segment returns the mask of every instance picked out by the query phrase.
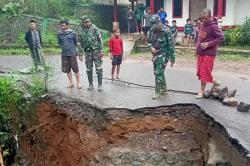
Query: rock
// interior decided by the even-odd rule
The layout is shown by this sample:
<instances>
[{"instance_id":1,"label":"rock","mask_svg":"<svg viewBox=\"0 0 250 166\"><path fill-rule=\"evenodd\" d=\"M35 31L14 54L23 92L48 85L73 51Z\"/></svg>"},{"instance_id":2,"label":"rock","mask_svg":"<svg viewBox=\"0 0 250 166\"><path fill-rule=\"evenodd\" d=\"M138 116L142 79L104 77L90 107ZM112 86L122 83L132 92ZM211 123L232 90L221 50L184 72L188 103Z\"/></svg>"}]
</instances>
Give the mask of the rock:
<instances>
[{"instance_id":1,"label":"rock","mask_svg":"<svg viewBox=\"0 0 250 166\"><path fill-rule=\"evenodd\" d=\"M222 102L226 97L226 96L228 93L228 87L221 87L223 88L219 88L218 95L219 93L219 98Z\"/></svg>"},{"instance_id":2,"label":"rock","mask_svg":"<svg viewBox=\"0 0 250 166\"><path fill-rule=\"evenodd\" d=\"M237 90L234 90L230 91L221 95L220 97L219 95L219 99L222 101L226 98L235 97Z\"/></svg>"},{"instance_id":3,"label":"rock","mask_svg":"<svg viewBox=\"0 0 250 166\"><path fill-rule=\"evenodd\" d=\"M33 96L29 93L25 93L23 96L25 100L30 100L32 97Z\"/></svg>"},{"instance_id":4,"label":"rock","mask_svg":"<svg viewBox=\"0 0 250 166\"><path fill-rule=\"evenodd\" d=\"M162 154L158 153L154 153L154 155L153 153L151 157L147 162L150 164L155 165L159 165L159 163L163 160L164 156Z\"/></svg>"},{"instance_id":5,"label":"rock","mask_svg":"<svg viewBox=\"0 0 250 166\"><path fill-rule=\"evenodd\" d=\"M134 160L141 162L146 162L144 161L148 160L149 156L150 155L144 152L137 152L134 156Z\"/></svg>"},{"instance_id":6,"label":"rock","mask_svg":"<svg viewBox=\"0 0 250 166\"><path fill-rule=\"evenodd\" d=\"M132 162L134 157L132 153L128 152L124 152L126 153L123 153L120 159L122 160L122 163L120 164L128 164Z\"/></svg>"},{"instance_id":7,"label":"rock","mask_svg":"<svg viewBox=\"0 0 250 166\"><path fill-rule=\"evenodd\" d=\"M139 166L143 165L143 163L138 161L134 161L130 164L133 166Z\"/></svg>"},{"instance_id":8,"label":"rock","mask_svg":"<svg viewBox=\"0 0 250 166\"><path fill-rule=\"evenodd\" d=\"M168 149L168 147L167 146L163 146L162 149L162 150L167 151Z\"/></svg>"},{"instance_id":9,"label":"rock","mask_svg":"<svg viewBox=\"0 0 250 166\"><path fill-rule=\"evenodd\" d=\"M222 101L225 97L226 99L226 97L228 93L228 88L226 85L225 87L221 86L216 86L212 88L211 93L212 97L216 99L220 99Z\"/></svg>"},{"instance_id":10,"label":"rock","mask_svg":"<svg viewBox=\"0 0 250 166\"><path fill-rule=\"evenodd\" d=\"M100 161L100 157L96 154L94 155L94 159L97 163L98 162Z\"/></svg>"},{"instance_id":11,"label":"rock","mask_svg":"<svg viewBox=\"0 0 250 166\"><path fill-rule=\"evenodd\" d=\"M220 86L221 84L221 82L219 81L214 81L213 86Z\"/></svg>"},{"instance_id":12,"label":"rock","mask_svg":"<svg viewBox=\"0 0 250 166\"><path fill-rule=\"evenodd\" d=\"M218 99L219 97L219 88L221 87L215 87L211 90L211 94L213 98Z\"/></svg>"},{"instance_id":13,"label":"rock","mask_svg":"<svg viewBox=\"0 0 250 166\"><path fill-rule=\"evenodd\" d=\"M177 154L180 160L183 161L201 161L202 159L202 155L200 151L196 151L192 152L188 151L182 151Z\"/></svg>"},{"instance_id":14,"label":"rock","mask_svg":"<svg viewBox=\"0 0 250 166\"><path fill-rule=\"evenodd\" d=\"M233 91L229 91L227 95L229 97L235 97L235 96L237 92L237 90L231 90Z\"/></svg>"},{"instance_id":15,"label":"rock","mask_svg":"<svg viewBox=\"0 0 250 166\"><path fill-rule=\"evenodd\" d=\"M211 91L210 90L206 90L204 94L204 98L209 98L211 95Z\"/></svg>"},{"instance_id":16,"label":"rock","mask_svg":"<svg viewBox=\"0 0 250 166\"><path fill-rule=\"evenodd\" d=\"M169 153L166 158L166 161L167 163L172 165L172 164L176 163L179 159L176 153Z\"/></svg>"},{"instance_id":17,"label":"rock","mask_svg":"<svg viewBox=\"0 0 250 166\"><path fill-rule=\"evenodd\" d=\"M239 103L238 100L233 97L229 97L231 98L226 98L223 100L223 104L226 105L235 107L238 106Z\"/></svg>"},{"instance_id":18,"label":"rock","mask_svg":"<svg viewBox=\"0 0 250 166\"><path fill-rule=\"evenodd\" d=\"M250 104L244 103L245 102L240 102L239 106L237 108L238 111L241 112L249 112L250 110Z\"/></svg>"}]
</instances>

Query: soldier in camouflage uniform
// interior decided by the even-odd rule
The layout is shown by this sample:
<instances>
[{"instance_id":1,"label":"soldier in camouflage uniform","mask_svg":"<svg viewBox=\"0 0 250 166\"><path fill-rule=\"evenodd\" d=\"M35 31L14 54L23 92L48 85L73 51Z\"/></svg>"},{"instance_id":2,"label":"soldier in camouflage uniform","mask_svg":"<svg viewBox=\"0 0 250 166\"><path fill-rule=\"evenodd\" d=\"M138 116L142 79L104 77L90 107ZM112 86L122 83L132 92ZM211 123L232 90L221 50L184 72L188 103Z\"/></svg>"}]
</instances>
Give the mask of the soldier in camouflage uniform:
<instances>
[{"instance_id":1,"label":"soldier in camouflage uniform","mask_svg":"<svg viewBox=\"0 0 250 166\"><path fill-rule=\"evenodd\" d=\"M152 27L150 30L149 38L149 42L151 45L151 51L153 55L152 61L153 61L154 72L155 78L155 91L152 98L154 99L159 98L161 94L167 93L167 89L165 77L164 72L167 64L170 59L171 64L171 68L175 62L175 55L172 34L169 28L165 27L161 22L159 16L155 14L150 19Z\"/></svg>"},{"instance_id":2,"label":"soldier in camouflage uniform","mask_svg":"<svg viewBox=\"0 0 250 166\"><path fill-rule=\"evenodd\" d=\"M102 83L103 71L102 67L103 47L102 38L100 33L97 28L93 25L92 24L89 18L83 15L82 20L82 26L80 30L78 35L80 44L79 47L79 56L82 57L84 52L85 54L85 62L87 70L87 73L89 84L88 90L91 91L93 90L93 62L95 65L98 81L98 91L102 91Z\"/></svg>"}]
</instances>

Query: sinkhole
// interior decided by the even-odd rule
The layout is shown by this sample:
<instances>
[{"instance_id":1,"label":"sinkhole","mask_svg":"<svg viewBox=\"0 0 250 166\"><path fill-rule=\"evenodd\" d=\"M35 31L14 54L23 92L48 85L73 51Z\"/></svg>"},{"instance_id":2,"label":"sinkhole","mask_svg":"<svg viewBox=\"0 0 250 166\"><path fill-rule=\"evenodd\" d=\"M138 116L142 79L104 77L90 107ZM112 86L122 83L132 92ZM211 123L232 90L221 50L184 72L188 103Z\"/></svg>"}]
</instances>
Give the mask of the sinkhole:
<instances>
[{"instance_id":1,"label":"sinkhole","mask_svg":"<svg viewBox=\"0 0 250 166\"><path fill-rule=\"evenodd\" d=\"M28 123L25 125L36 126L26 134L19 138L19 150L17 164L22 165L53 166L204 166L208 165L213 166L245 166L250 165L249 159L247 158L244 150L237 142L229 137L223 126L216 122L196 105L187 105L181 104L172 106L149 108L145 108L133 110L112 108L106 109L99 109L94 106L84 102L71 99L61 99L57 101L51 99L47 99L38 103L37 110L37 121Z\"/></svg>"}]
</instances>

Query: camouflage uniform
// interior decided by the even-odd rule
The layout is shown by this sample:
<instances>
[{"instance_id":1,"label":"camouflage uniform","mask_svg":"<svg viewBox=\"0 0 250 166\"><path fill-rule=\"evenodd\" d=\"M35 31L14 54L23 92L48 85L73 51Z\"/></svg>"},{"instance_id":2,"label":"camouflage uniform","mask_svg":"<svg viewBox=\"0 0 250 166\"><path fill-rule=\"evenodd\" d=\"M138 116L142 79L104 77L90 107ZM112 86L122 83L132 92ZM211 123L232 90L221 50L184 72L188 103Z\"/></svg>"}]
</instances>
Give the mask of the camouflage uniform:
<instances>
[{"instance_id":1,"label":"camouflage uniform","mask_svg":"<svg viewBox=\"0 0 250 166\"><path fill-rule=\"evenodd\" d=\"M166 27L162 25L159 24L161 24L159 16L155 15L154 14L151 18L152 28L150 29L149 40L149 41L151 45L151 49L154 48L156 49L156 53L153 53L153 63L155 79L155 92L153 98L157 98L162 94L167 91L166 81L164 73L167 64L169 60L173 63L175 62L175 55L173 42L172 38L172 34L169 28Z\"/></svg>"},{"instance_id":2,"label":"camouflage uniform","mask_svg":"<svg viewBox=\"0 0 250 166\"><path fill-rule=\"evenodd\" d=\"M93 88L93 63L95 64L96 72L98 79L98 90L101 91L102 89L102 78L103 74L102 63L102 56L103 46L101 34L95 26L91 25L90 27L83 27L79 30L79 34L78 34L80 46L79 47L79 52L82 56L83 53L85 53L85 62L87 70L87 74L89 83L89 87L88 90L92 90ZM83 16L82 21L90 20L87 17Z\"/></svg>"}]
</instances>

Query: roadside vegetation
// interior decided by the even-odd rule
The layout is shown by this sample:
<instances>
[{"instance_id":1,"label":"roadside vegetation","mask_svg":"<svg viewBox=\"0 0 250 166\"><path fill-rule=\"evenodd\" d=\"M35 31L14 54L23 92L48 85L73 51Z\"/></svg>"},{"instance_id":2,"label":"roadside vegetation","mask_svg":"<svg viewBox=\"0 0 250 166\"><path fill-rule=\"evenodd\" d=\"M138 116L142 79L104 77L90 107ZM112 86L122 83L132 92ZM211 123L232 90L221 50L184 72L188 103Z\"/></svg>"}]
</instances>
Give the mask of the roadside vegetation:
<instances>
[{"instance_id":1,"label":"roadside vegetation","mask_svg":"<svg viewBox=\"0 0 250 166\"><path fill-rule=\"evenodd\" d=\"M0 77L0 152L2 149L4 161L7 166L13 164L15 155L16 155L18 146L18 138L23 132L27 130L27 126L28 120L34 119L35 115L34 109L37 102L40 98L41 95L45 93L45 88L43 79L37 77L32 79L33 84L30 85L23 81L17 80L10 77Z\"/></svg>"}]
</instances>

